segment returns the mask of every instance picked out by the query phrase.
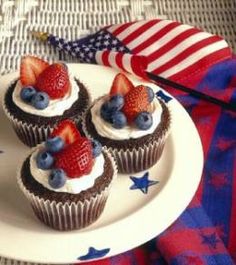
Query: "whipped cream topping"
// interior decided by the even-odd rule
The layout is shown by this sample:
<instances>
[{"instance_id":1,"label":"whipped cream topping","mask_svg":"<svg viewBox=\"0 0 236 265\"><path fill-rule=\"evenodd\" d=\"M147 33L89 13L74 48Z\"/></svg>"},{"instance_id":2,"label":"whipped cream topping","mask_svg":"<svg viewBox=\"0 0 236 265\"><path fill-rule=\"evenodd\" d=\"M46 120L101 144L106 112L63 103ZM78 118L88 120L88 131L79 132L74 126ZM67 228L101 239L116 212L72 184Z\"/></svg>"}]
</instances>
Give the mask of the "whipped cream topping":
<instances>
[{"instance_id":1,"label":"whipped cream topping","mask_svg":"<svg viewBox=\"0 0 236 265\"><path fill-rule=\"evenodd\" d=\"M53 191L58 192L64 192L73 194L77 194L92 187L94 184L96 179L103 174L105 161L104 157L102 153L97 157L95 158L93 167L91 172L78 178L67 178L66 182L64 186L58 189L53 189L48 183L48 179L51 172L51 170L43 170L38 168L36 162L36 158L39 152L43 150L45 148L42 146L34 151L32 154L30 158L30 170L31 174L35 180L41 184L46 188Z\"/></svg>"},{"instance_id":2,"label":"whipped cream topping","mask_svg":"<svg viewBox=\"0 0 236 265\"><path fill-rule=\"evenodd\" d=\"M133 138L139 138L149 134L153 133L159 124L161 120L162 108L157 98L154 98L154 99L151 104L151 108L150 112L152 113L153 123L151 127L147 130L141 130L136 127L133 125L128 125L121 129L117 129L103 119L100 114L100 110L102 105L108 98L108 96L105 96L101 98L92 106L91 111L91 115L93 124L95 127L98 134L102 136L110 139L119 140L123 140Z\"/></svg>"},{"instance_id":3,"label":"whipped cream topping","mask_svg":"<svg viewBox=\"0 0 236 265\"><path fill-rule=\"evenodd\" d=\"M34 115L42 116L47 117L51 117L61 115L68 109L72 106L75 101L78 100L79 87L76 82L73 76L69 73L69 77L71 86L71 88L67 94L62 98L56 99L50 99L48 107L42 110L36 108L29 104L28 104L21 99L20 94L22 87L20 80L18 80L18 81L12 95L13 102L22 110L27 113Z\"/></svg>"}]
</instances>

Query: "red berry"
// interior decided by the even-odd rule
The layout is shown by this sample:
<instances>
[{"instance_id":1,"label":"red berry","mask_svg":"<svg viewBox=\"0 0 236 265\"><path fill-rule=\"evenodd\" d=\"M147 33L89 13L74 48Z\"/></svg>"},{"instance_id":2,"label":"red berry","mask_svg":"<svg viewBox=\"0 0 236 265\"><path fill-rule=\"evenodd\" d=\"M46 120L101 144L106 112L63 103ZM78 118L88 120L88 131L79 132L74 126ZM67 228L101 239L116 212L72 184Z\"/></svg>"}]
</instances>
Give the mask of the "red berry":
<instances>
[{"instance_id":1,"label":"red berry","mask_svg":"<svg viewBox=\"0 0 236 265\"><path fill-rule=\"evenodd\" d=\"M49 65L49 64L41 59L38 58L33 56L26 56L21 59L20 72L20 80L23 86L34 86L38 77Z\"/></svg>"},{"instance_id":2,"label":"red berry","mask_svg":"<svg viewBox=\"0 0 236 265\"><path fill-rule=\"evenodd\" d=\"M53 99L62 98L69 91L70 87L70 83L68 73L64 65L57 63L55 63L46 68L39 76L36 83L36 88L41 91L46 92L49 96L49 97Z\"/></svg>"},{"instance_id":3,"label":"red berry","mask_svg":"<svg viewBox=\"0 0 236 265\"><path fill-rule=\"evenodd\" d=\"M86 174L89 174L91 172L93 164L93 159L91 141L84 137L81 137L81 138L72 144L68 146L57 154L55 155L56 159L55 162L55 166L62 169L66 172L67 176L71 178L76 178Z\"/></svg>"},{"instance_id":4,"label":"red berry","mask_svg":"<svg viewBox=\"0 0 236 265\"><path fill-rule=\"evenodd\" d=\"M132 122L140 112L147 111L149 111L149 107L150 105L149 101L148 92L145 86L140 85L136 87L135 87L131 90L124 96L124 100L125 102L123 107L122 110L124 113L128 121L128 122Z\"/></svg>"},{"instance_id":5,"label":"red berry","mask_svg":"<svg viewBox=\"0 0 236 265\"><path fill-rule=\"evenodd\" d=\"M113 81L112 88L111 86L110 94L111 96L114 95L118 94L123 95L127 94L130 90L134 88L134 85L132 83L124 74L120 73L116 75Z\"/></svg>"},{"instance_id":6,"label":"red berry","mask_svg":"<svg viewBox=\"0 0 236 265\"><path fill-rule=\"evenodd\" d=\"M74 122L70 120L66 119L68 120L64 120L57 124L57 127L55 127L51 135L51 137L53 137L58 136L62 138L66 144L71 144L81 138L81 136Z\"/></svg>"}]
</instances>

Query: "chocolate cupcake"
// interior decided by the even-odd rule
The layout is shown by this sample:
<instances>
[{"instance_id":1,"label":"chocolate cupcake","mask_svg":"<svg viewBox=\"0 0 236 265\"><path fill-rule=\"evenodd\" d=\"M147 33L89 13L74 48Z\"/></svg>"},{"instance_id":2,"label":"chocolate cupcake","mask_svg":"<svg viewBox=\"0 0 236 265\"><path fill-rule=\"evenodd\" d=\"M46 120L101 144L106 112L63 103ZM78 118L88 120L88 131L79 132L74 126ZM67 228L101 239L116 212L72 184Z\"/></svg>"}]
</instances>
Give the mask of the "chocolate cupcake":
<instances>
[{"instance_id":1,"label":"chocolate cupcake","mask_svg":"<svg viewBox=\"0 0 236 265\"><path fill-rule=\"evenodd\" d=\"M57 123L64 119L70 119L74 121L77 121L81 119L83 113L90 103L90 96L88 91L84 85L78 80L73 77L68 71L66 65L59 63L57 63L50 65L38 58L30 56L22 58L21 67L20 78L11 83L5 94L3 103L3 107L7 116L11 122L14 129L19 139L25 144L31 147L35 146L45 140ZM36 72L35 68L35 64L38 67Z\"/></svg>"},{"instance_id":2,"label":"chocolate cupcake","mask_svg":"<svg viewBox=\"0 0 236 265\"><path fill-rule=\"evenodd\" d=\"M98 142L93 142L85 137L81 137L74 126L68 121L61 123L52 136L46 142L39 145L33 149L24 161L18 175L18 182L21 189L29 201L35 214L41 222L54 229L63 231L68 230L81 229L91 224L97 220L103 211L105 206L111 185L116 175L117 170L114 160L107 151L102 151L101 147Z\"/></svg>"},{"instance_id":3,"label":"chocolate cupcake","mask_svg":"<svg viewBox=\"0 0 236 265\"><path fill-rule=\"evenodd\" d=\"M135 87L123 74L118 74L115 78L109 95L106 95L94 101L91 107L86 112L83 123L84 130L87 136L97 140L110 152L116 160L119 173L134 173L145 170L153 166L160 159L167 138L170 130L171 120L171 114L166 104L160 99L156 97L153 91L150 87L140 85Z\"/></svg>"}]
</instances>

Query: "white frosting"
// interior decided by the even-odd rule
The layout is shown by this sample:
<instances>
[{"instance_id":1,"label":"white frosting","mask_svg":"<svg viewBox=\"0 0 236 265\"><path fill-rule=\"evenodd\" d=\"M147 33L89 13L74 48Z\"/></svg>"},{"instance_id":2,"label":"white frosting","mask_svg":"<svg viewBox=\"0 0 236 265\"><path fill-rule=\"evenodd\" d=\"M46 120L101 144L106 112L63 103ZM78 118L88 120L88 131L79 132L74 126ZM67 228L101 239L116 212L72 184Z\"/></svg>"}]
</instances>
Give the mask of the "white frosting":
<instances>
[{"instance_id":1,"label":"white frosting","mask_svg":"<svg viewBox=\"0 0 236 265\"><path fill-rule=\"evenodd\" d=\"M103 119L100 114L100 110L103 103L107 100L107 96L100 98L96 103L95 103L91 109L91 113L93 125L94 125L98 134L104 137L111 139L117 140L121 140L133 138L137 138L153 133L159 124L161 119L162 109L162 108L157 98L154 98L153 102L151 104L151 108L150 112L152 113L153 123L151 127L147 130L141 130L136 127L132 125L132 126L128 125L121 129L117 129Z\"/></svg>"},{"instance_id":2,"label":"white frosting","mask_svg":"<svg viewBox=\"0 0 236 265\"><path fill-rule=\"evenodd\" d=\"M51 117L59 115L62 115L65 111L71 107L76 100L78 100L79 87L75 81L71 74L69 74L71 88L67 94L62 98L56 99L50 99L48 107L42 110L34 108L32 105L28 104L21 99L20 94L22 87L20 80L17 83L12 96L13 102L21 109L25 112L30 114L47 117Z\"/></svg>"},{"instance_id":3,"label":"white frosting","mask_svg":"<svg viewBox=\"0 0 236 265\"><path fill-rule=\"evenodd\" d=\"M37 154L44 148L42 147L38 149L31 155L30 160L30 169L31 173L35 180L41 184L46 188L50 190L52 190L56 192L64 192L73 194L77 194L84 190L88 189L94 185L96 179L103 174L105 161L102 153L95 159L93 167L91 172L78 178L67 178L64 186L58 189L54 189L48 184L48 180L51 170L43 170L38 168L36 162L36 160Z\"/></svg>"}]
</instances>

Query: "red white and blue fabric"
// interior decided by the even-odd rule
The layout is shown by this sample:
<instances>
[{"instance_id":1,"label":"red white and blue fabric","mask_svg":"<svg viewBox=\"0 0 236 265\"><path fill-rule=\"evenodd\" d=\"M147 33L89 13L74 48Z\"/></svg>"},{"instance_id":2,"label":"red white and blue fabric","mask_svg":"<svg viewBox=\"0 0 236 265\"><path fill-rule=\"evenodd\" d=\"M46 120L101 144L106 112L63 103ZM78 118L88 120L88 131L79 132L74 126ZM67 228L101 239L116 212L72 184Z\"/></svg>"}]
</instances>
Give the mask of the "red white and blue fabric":
<instances>
[{"instance_id":1,"label":"red white and blue fabric","mask_svg":"<svg viewBox=\"0 0 236 265\"><path fill-rule=\"evenodd\" d=\"M197 128L201 138L204 151L205 163L201 183L195 196L186 210L171 227L156 238L137 248L114 257L87 263L89 265L214 265L231 265L236 264L236 113L225 111L215 105L194 98L184 93L165 87L169 92L179 100L190 114ZM167 20L150 20L123 24L106 27L97 33L81 40L68 42L51 35L48 40L51 44L76 56L86 62L98 63L126 70L141 76L147 70L179 82L197 90L214 95L226 101L236 102L236 60L233 56L226 42L220 37L206 33L196 28Z\"/></svg>"}]
</instances>

